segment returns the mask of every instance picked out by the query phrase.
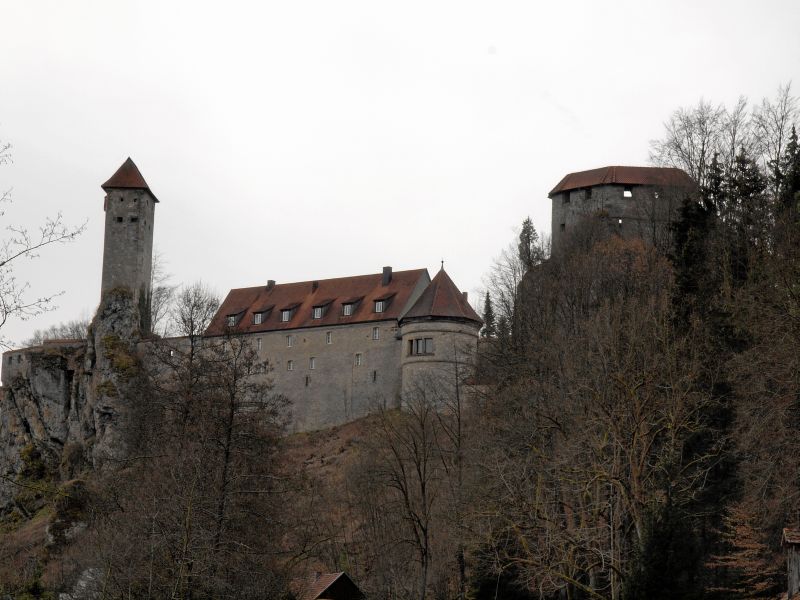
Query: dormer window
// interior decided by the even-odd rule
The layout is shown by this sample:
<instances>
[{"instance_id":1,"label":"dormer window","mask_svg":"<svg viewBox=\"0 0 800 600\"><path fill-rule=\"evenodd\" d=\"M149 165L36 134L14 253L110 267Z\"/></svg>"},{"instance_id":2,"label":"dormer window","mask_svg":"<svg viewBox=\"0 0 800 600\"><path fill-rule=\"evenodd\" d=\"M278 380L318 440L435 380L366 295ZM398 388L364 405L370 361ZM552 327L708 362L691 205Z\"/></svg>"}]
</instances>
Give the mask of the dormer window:
<instances>
[{"instance_id":1,"label":"dormer window","mask_svg":"<svg viewBox=\"0 0 800 600\"><path fill-rule=\"evenodd\" d=\"M257 325L262 324L263 320L264 313L260 312L257 312L253 314L253 324Z\"/></svg>"},{"instance_id":2,"label":"dormer window","mask_svg":"<svg viewBox=\"0 0 800 600\"><path fill-rule=\"evenodd\" d=\"M343 316L351 316L353 313L354 304L352 303L347 303L342 305L342 312Z\"/></svg>"},{"instance_id":3,"label":"dormer window","mask_svg":"<svg viewBox=\"0 0 800 600\"><path fill-rule=\"evenodd\" d=\"M292 314L292 310L290 309L285 309L281 310L281 322L289 322L291 318Z\"/></svg>"},{"instance_id":4,"label":"dormer window","mask_svg":"<svg viewBox=\"0 0 800 600\"><path fill-rule=\"evenodd\" d=\"M385 300L376 300L374 304L374 312L376 313L380 313L384 312L386 303Z\"/></svg>"},{"instance_id":5,"label":"dormer window","mask_svg":"<svg viewBox=\"0 0 800 600\"><path fill-rule=\"evenodd\" d=\"M323 314L323 307L319 306L321 307L313 307L312 312L312 318L315 319L321 319Z\"/></svg>"},{"instance_id":6,"label":"dormer window","mask_svg":"<svg viewBox=\"0 0 800 600\"><path fill-rule=\"evenodd\" d=\"M235 314L233 315L228 315L226 318L226 324L228 327L232 327L236 325L236 316Z\"/></svg>"}]
</instances>

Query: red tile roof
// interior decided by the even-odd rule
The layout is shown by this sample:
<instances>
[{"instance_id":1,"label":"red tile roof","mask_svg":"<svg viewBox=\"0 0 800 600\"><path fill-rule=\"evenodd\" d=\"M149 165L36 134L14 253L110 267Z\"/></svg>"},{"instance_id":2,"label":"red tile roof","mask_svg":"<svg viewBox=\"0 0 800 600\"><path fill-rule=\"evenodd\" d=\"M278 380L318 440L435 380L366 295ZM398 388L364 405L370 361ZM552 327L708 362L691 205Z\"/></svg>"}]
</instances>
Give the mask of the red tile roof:
<instances>
[{"instance_id":1,"label":"red tile roof","mask_svg":"<svg viewBox=\"0 0 800 600\"><path fill-rule=\"evenodd\" d=\"M303 580L296 580L291 583L291 590L298 600L322 600L333 596L339 597L343 590L348 598L363 598L363 595L346 573L342 572L336 573L319 573ZM339 594L333 594L329 596L326 592L337 582L341 580L339 588Z\"/></svg>"},{"instance_id":2,"label":"red tile roof","mask_svg":"<svg viewBox=\"0 0 800 600\"><path fill-rule=\"evenodd\" d=\"M159 202L154 195L137 167L129 156L126 161L122 164L112 177L101 186L104 190L113 189L140 189L147 190L153 197L156 202Z\"/></svg>"},{"instance_id":3,"label":"red tile roof","mask_svg":"<svg viewBox=\"0 0 800 600\"><path fill-rule=\"evenodd\" d=\"M430 281L426 268L394 272L387 286L382 285L383 273L275 285L270 289L266 286L234 289L229 292L207 330L205 335L223 335L227 329L227 317L236 315L235 332L250 333L301 328L399 319L407 308L414 292L418 293ZM384 312L374 313L374 301L390 298ZM290 308L294 311L288 323L280 321L281 310ZM270 309L260 324L253 324L253 314ZM322 319L312 319L312 308L324 305ZM355 302L351 316L343 316L342 305Z\"/></svg>"},{"instance_id":4,"label":"red tile roof","mask_svg":"<svg viewBox=\"0 0 800 600\"><path fill-rule=\"evenodd\" d=\"M601 168L567 174L549 193L549 197L564 191L602 185L616 184L621 185L644 185L692 188L696 187L694 180L683 170L676 168L618 166L609 166Z\"/></svg>"},{"instance_id":5,"label":"red tile roof","mask_svg":"<svg viewBox=\"0 0 800 600\"><path fill-rule=\"evenodd\" d=\"M415 303L401 319L405 320L415 318L426 318L431 317L474 321L482 325L482 320L469 304L465 297L458 289L445 271L441 269Z\"/></svg>"}]
</instances>

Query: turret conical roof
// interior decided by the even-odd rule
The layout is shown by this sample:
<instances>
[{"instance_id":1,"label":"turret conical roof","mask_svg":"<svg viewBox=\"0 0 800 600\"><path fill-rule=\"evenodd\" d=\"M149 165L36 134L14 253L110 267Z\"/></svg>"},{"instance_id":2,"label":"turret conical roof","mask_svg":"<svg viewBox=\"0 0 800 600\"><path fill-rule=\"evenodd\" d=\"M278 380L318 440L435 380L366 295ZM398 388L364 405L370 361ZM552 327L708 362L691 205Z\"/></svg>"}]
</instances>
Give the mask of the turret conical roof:
<instances>
[{"instance_id":1,"label":"turret conical roof","mask_svg":"<svg viewBox=\"0 0 800 600\"><path fill-rule=\"evenodd\" d=\"M138 168L129 156L126 161L122 164L110 179L100 186L105 190L114 189L141 189L149 192L157 203L158 200L150 189Z\"/></svg>"},{"instance_id":2,"label":"turret conical roof","mask_svg":"<svg viewBox=\"0 0 800 600\"><path fill-rule=\"evenodd\" d=\"M473 321L482 325L482 321L445 271L441 269L409 310L403 315L402 320L417 318L440 318Z\"/></svg>"}]
</instances>

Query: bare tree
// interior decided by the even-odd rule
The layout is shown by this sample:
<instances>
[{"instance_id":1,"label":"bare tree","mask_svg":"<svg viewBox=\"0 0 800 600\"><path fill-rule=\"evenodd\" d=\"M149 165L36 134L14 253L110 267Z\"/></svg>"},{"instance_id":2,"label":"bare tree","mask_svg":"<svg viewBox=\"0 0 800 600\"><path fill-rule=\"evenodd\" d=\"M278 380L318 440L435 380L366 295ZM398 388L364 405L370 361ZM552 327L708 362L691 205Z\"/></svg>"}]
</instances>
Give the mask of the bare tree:
<instances>
[{"instance_id":1,"label":"bare tree","mask_svg":"<svg viewBox=\"0 0 800 600\"><path fill-rule=\"evenodd\" d=\"M7 234L0 245L0 329L10 319L26 320L53 308L53 302L59 293L32 298L28 296L29 284L18 280L14 269L24 260L37 258L40 251L48 246L72 241L85 230L85 223L77 226L69 226L64 223L60 212L54 217L48 219L34 231L24 226L16 225L6 225ZM11 162L10 144L0 142L0 166ZM0 203L11 203L11 190L0 191ZM10 342L0 337L0 345L8 347Z\"/></svg>"}]
</instances>

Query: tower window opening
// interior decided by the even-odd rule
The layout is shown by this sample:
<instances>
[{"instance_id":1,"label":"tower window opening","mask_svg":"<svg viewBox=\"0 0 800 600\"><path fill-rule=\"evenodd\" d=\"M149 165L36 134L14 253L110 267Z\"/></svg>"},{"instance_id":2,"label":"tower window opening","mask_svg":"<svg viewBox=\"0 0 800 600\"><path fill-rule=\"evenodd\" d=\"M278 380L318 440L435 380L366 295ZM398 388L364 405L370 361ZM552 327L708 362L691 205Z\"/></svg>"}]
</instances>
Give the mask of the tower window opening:
<instances>
[{"instance_id":1,"label":"tower window opening","mask_svg":"<svg viewBox=\"0 0 800 600\"><path fill-rule=\"evenodd\" d=\"M566 225L565 223L561 223L560 226L560 231L563 232L565 231Z\"/></svg>"},{"instance_id":2,"label":"tower window opening","mask_svg":"<svg viewBox=\"0 0 800 600\"><path fill-rule=\"evenodd\" d=\"M120 223L123 222L123 217L116 217L116 222Z\"/></svg>"},{"instance_id":3,"label":"tower window opening","mask_svg":"<svg viewBox=\"0 0 800 600\"><path fill-rule=\"evenodd\" d=\"M434 353L433 344L433 338L417 338L409 341L409 351L411 355L431 355Z\"/></svg>"},{"instance_id":4,"label":"tower window opening","mask_svg":"<svg viewBox=\"0 0 800 600\"><path fill-rule=\"evenodd\" d=\"M138 222L138 217L134 217L136 216L130 218L130 223L131 221L133 223Z\"/></svg>"}]
</instances>

